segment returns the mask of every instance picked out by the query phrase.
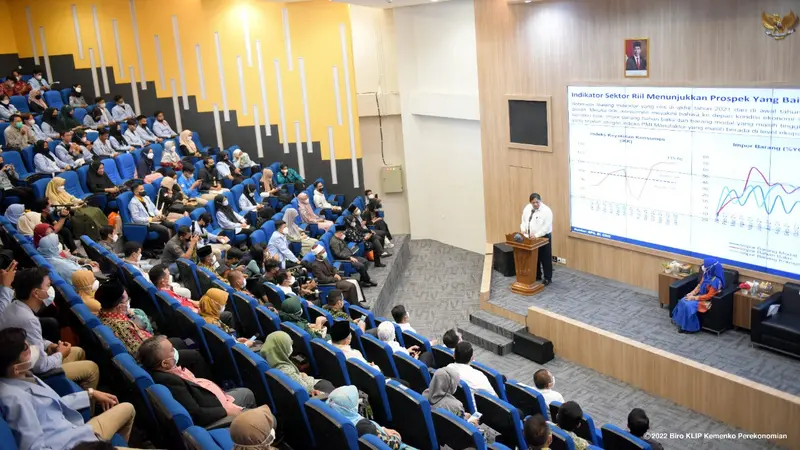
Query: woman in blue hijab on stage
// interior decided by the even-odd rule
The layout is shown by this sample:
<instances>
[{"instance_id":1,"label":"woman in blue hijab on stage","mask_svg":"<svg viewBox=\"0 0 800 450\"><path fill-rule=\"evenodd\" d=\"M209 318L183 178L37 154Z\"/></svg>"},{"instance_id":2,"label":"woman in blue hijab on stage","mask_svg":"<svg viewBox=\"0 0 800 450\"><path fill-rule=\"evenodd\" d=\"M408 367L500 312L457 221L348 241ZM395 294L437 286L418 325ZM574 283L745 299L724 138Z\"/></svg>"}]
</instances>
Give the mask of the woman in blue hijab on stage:
<instances>
[{"instance_id":1,"label":"woman in blue hijab on stage","mask_svg":"<svg viewBox=\"0 0 800 450\"><path fill-rule=\"evenodd\" d=\"M695 289L678 302L672 313L672 320L679 328L679 333L691 333L699 331L701 329L698 313L706 313L711 307L711 299L724 288L724 278L722 265L715 258L705 258L703 262L701 281Z\"/></svg>"}]
</instances>

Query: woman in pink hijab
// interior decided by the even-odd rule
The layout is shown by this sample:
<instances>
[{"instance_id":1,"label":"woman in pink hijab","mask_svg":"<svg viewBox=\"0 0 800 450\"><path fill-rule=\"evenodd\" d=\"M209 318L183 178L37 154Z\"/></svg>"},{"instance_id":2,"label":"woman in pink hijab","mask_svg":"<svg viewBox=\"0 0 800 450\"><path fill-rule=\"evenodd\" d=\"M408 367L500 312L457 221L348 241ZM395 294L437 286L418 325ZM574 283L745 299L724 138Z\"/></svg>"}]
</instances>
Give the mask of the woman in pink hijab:
<instances>
[{"instance_id":1,"label":"woman in pink hijab","mask_svg":"<svg viewBox=\"0 0 800 450\"><path fill-rule=\"evenodd\" d=\"M334 224L333 222L322 218L315 213L312 206L310 204L308 195L304 191L297 196L299 209L299 213L303 223L312 224L317 224L317 226L325 232Z\"/></svg>"}]
</instances>

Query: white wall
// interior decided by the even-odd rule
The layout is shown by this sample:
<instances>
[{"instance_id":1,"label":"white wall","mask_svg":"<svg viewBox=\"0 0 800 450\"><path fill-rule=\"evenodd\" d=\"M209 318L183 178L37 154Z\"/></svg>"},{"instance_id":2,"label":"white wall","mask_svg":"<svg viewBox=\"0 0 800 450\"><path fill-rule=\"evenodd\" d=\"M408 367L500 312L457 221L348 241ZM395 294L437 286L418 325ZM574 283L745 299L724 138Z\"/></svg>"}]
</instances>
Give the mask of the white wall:
<instances>
[{"instance_id":1,"label":"white wall","mask_svg":"<svg viewBox=\"0 0 800 450\"><path fill-rule=\"evenodd\" d=\"M400 100L411 234L414 239L432 239L483 254L486 240L478 88L474 8L472 0L455 0L394 9L394 26L396 34L397 72Z\"/></svg>"},{"instance_id":2,"label":"white wall","mask_svg":"<svg viewBox=\"0 0 800 450\"><path fill-rule=\"evenodd\" d=\"M387 222L393 234L408 234L410 230L407 192L388 194L382 191L380 184L380 170L385 165L404 165L403 141L397 78L394 23L392 10L357 6L350 6L350 12L357 96L360 121L360 134L362 146L362 161L364 173L364 185L378 193L382 200ZM377 105L380 101L380 119Z\"/></svg>"}]
</instances>

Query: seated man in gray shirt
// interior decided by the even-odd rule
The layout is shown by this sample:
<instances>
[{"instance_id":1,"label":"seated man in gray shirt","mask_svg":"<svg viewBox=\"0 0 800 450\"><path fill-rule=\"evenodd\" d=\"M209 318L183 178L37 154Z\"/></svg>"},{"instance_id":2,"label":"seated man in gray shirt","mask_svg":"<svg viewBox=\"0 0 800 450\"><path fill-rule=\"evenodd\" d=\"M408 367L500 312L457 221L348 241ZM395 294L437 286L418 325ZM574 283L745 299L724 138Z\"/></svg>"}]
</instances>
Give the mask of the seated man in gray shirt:
<instances>
[{"instance_id":1,"label":"seated man in gray shirt","mask_svg":"<svg viewBox=\"0 0 800 450\"><path fill-rule=\"evenodd\" d=\"M178 273L176 261L181 258L183 258L191 260L197 244L200 238L199 236L193 236L189 227L181 226L178 231L166 244L161 257L161 263L168 266L171 274L175 277Z\"/></svg>"}]
</instances>

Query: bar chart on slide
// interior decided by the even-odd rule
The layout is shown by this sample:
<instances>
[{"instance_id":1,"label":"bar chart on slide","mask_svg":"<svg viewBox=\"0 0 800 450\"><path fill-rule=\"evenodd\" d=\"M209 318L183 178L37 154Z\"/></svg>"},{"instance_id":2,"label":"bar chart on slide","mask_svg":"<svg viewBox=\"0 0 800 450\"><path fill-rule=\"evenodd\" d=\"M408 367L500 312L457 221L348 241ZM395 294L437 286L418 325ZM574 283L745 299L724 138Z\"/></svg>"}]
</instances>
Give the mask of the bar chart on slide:
<instances>
[{"instance_id":1,"label":"bar chart on slide","mask_svg":"<svg viewBox=\"0 0 800 450\"><path fill-rule=\"evenodd\" d=\"M800 91L760 89L569 87L570 223L573 232L695 257L714 256L729 264L796 278L800 275L800 100Z\"/></svg>"}]
</instances>

